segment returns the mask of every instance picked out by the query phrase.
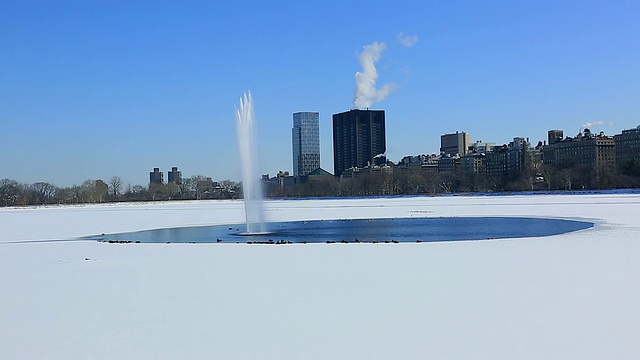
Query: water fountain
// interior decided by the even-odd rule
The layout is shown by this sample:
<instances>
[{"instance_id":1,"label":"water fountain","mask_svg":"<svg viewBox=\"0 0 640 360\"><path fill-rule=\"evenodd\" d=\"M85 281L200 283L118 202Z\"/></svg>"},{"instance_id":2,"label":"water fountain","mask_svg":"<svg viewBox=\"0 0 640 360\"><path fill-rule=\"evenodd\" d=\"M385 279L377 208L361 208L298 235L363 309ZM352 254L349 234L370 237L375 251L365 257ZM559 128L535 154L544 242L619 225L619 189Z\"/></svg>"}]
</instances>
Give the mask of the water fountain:
<instances>
[{"instance_id":1,"label":"water fountain","mask_svg":"<svg viewBox=\"0 0 640 360\"><path fill-rule=\"evenodd\" d=\"M251 93L247 92L240 99L240 105L236 112L237 133L238 139L242 181L242 185L245 208L246 224L246 234L258 234L266 232L263 208L263 196L261 183L258 168L258 157L255 118Z\"/></svg>"},{"instance_id":2,"label":"water fountain","mask_svg":"<svg viewBox=\"0 0 640 360\"><path fill-rule=\"evenodd\" d=\"M142 242L161 243L184 242L195 243L199 242L240 243L239 235L246 235L245 243L252 244L326 243L386 243L502 239L548 236L592 228L594 223L584 221L556 219L504 217L452 217L448 218L434 217L381 218L375 219L348 219L297 221L273 223L268 224L275 232L269 232L266 227L263 210L263 194L258 169L258 155L256 138L255 117L251 93L245 93L236 114L238 138L246 220L246 231L242 232L238 226L220 225L146 230L137 232L101 235L83 238L115 243Z\"/></svg>"}]
</instances>

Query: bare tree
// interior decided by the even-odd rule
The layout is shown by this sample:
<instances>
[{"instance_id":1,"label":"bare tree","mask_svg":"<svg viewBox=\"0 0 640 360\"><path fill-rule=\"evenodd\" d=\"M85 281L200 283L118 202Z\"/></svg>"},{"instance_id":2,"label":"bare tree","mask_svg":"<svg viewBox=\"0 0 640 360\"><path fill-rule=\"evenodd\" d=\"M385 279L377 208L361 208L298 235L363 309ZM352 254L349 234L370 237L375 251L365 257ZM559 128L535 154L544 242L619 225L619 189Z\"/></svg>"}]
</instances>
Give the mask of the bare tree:
<instances>
[{"instance_id":1,"label":"bare tree","mask_svg":"<svg viewBox=\"0 0 640 360\"><path fill-rule=\"evenodd\" d=\"M540 168L540 172L542 176L544 183L546 184L547 190L551 190L553 182L554 182L557 172L557 170L550 164L543 164Z\"/></svg>"},{"instance_id":2,"label":"bare tree","mask_svg":"<svg viewBox=\"0 0 640 360\"><path fill-rule=\"evenodd\" d=\"M334 196L338 195L338 182L335 177L331 176L324 176L320 178L312 180L310 178L301 190L302 193L306 192L309 196Z\"/></svg>"},{"instance_id":3,"label":"bare tree","mask_svg":"<svg viewBox=\"0 0 640 360\"><path fill-rule=\"evenodd\" d=\"M560 171L560 177L564 186L565 190L569 190L572 188L572 184L574 179L574 174L571 168L565 168Z\"/></svg>"},{"instance_id":4,"label":"bare tree","mask_svg":"<svg viewBox=\"0 0 640 360\"><path fill-rule=\"evenodd\" d=\"M156 201L161 200L165 200L167 199L166 192L166 186L165 184L157 183L153 183L153 182L149 184L149 200Z\"/></svg>"},{"instance_id":5,"label":"bare tree","mask_svg":"<svg viewBox=\"0 0 640 360\"><path fill-rule=\"evenodd\" d=\"M8 179L2 179L0 182L0 206L13 206L18 204L23 191L22 192L22 187L17 181Z\"/></svg>"},{"instance_id":6,"label":"bare tree","mask_svg":"<svg viewBox=\"0 0 640 360\"><path fill-rule=\"evenodd\" d=\"M73 188L74 187L61 187L63 188L58 188L54 195L53 202L58 204L62 204L77 203L77 199L74 197Z\"/></svg>"},{"instance_id":7,"label":"bare tree","mask_svg":"<svg viewBox=\"0 0 640 360\"><path fill-rule=\"evenodd\" d=\"M222 189L222 190L224 197L229 198L236 198L239 191L240 185L240 184L241 183L230 180L227 179L220 182L219 185Z\"/></svg>"},{"instance_id":8,"label":"bare tree","mask_svg":"<svg viewBox=\"0 0 640 360\"><path fill-rule=\"evenodd\" d=\"M355 179L353 178L341 178L338 183L338 187L339 195L342 196L353 196L354 194L354 189L356 188L355 183Z\"/></svg>"},{"instance_id":9,"label":"bare tree","mask_svg":"<svg viewBox=\"0 0 640 360\"><path fill-rule=\"evenodd\" d=\"M122 186L122 182L121 178L117 176L114 176L110 179L109 184L109 190L113 201L117 201L119 194L120 196Z\"/></svg>"},{"instance_id":10,"label":"bare tree","mask_svg":"<svg viewBox=\"0 0 640 360\"><path fill-rule=\"evenodd\" d=\"M75 203L80 203L85 202L83 199L83 190L82 186L74 185L69 189L69 190L72 202Z\"/></svg>"},{"instance_id":11,"label":"bare tree","mask_svg":"<svg viewBox=\"0 0 640 360\"><path fill-rule=\"evenodd\" d=\"M31 185L32 196L33 196L36 203L41 204L50 203L54 196L57 190L55 185L45 182L38 182Z\"/></svg>"},{"instance_id":12,"label":"bare tree","mask_svg":"<svg viewBox=\"0 0 640 360\"><path fill-rule=\"evenodd\" d=\"M166 192L168 199L169 200L182 199L182 197L184 193L184 188L182 184L177 184L173 182L169 182L166 186Z\"/></svg>"},{"instance_id":13,"label":"bare tree","mask_svg":"<svg viewBox=\"0 0 640 360\"><path fill-rule=\"evenodd\" d=\"M442 172L438 173L440 180L440 181L439 185L443 192L447 193L451 193L453 191L456 179L456 175L454 173L450 172L446 171L448 172Z\"/></svg>"},{"instance_id":14,"label":"bare tree","mask_svg":"<svg viewBox=\"0 0 640 360\"><path fill-rule=\"evenodd\" d=\"M82 183L81 188L81 194L82 202L86 202L91 203L101 202L105 201L105 199L109 192L109 186L104 181L100 180L94 180L88 179Z\"/></svg>"},{"instance_id":15,"label":"bare tree","mask_svg":"<svg viewBox=\"0 0 640 360\"><path fill-rule=\"evenodd\" d=\"M185 196L186 198L191 199L196 199L198 194L198 186L197 188L198 181L197 177L195 175L185 179L184 178L183 185Z\"/></svg>"}]
</instances>

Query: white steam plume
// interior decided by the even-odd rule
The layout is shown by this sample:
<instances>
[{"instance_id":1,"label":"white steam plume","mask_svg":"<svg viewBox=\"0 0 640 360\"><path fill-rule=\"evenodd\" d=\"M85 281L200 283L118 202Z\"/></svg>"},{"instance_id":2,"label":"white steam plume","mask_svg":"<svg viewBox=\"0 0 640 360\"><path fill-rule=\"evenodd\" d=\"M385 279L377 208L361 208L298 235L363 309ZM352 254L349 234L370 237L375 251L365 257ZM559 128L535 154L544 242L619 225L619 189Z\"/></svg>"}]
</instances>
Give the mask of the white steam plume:
<instances>
[{"instance_id":1,"label":"white steam plume","mask_svg":"<svg viewBox=\"0 0 640 360\"><path fill-rule=\"evenodd\" d=\"M610 122L597 121L595 122L588 122L582 125L581 129L592 128L596 126L611 125L613 124Z\"/></svg>"},{"instance_id":2,"label":"white steam plume","mask_svg":"<svg viewBox=\"0 0 640 360\"><path fill-rule=\"evenodd\" d=\"M354 108L360 109L372 107L372 105L385 99L389 94L397 89L397 85L393 83L386 84L379 89L376 89L376 82L379 77L375 64L380 58L382 52L387 46L381 42L375 42L363 47L364 51L357 56L364 72L356 72L355 76L356 82L356 89L354 99Z\"/></svg>"}]
</instances>

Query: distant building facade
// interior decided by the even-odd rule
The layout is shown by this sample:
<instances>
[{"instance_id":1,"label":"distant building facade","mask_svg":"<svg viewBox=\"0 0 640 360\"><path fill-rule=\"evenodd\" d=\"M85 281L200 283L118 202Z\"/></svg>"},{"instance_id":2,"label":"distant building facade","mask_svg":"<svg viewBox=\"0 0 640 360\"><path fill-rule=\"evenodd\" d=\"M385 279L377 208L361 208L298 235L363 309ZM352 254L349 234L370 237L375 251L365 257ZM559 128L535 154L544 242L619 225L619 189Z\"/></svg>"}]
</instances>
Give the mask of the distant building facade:
<instances>
[{"instance_id":1,"label":"distant building facade","mask_svg":"<svg viewBox=\"0 0 640 360\"><path fill-rule=\"evenodd\" d=\"M395 166L396 168L401 169L421 168L428 163L431 158L427 155L421 154L422 155L410 156L406 156L399 161Z\"/></svg>"},{"instance_id":2,"label":"distant building facade","mask_svg":"<svg viewBox=\"0 0 640 360\"><path fill-rule=\"evenodd\" d=\"M548 144L551 145L556 144L554 143L560 142L564 139L563 130L549 130L548 133Z\"/></svg>"},{"instance_id":3,"label":"distant building facade","mask_svg":"<svg viewBox=\"0 0 640 360\"><path fill-rule=\"evenodd\" d=\"M498 175L501 176L507 172L507 147L508 146L504 145L499 147L495 147L492 152L488 153L486 159L486 172L487 176L494 176Z\"/></svg>"},{"instance_id":4,"label":"distant building facade","mask_svg":"<svg viewBox=\"0 0 640 360\"><path fill-rule=\"evenodd\" d=\"M172 170L168 172L168 183L173 183L179 185L183 183L182 177L182 173L180 170L179 172L177 167L172 167Z\"/></svg>"},{"instance_id":5,"label":"distant building facade","mask_svg":"<svg viewBox=\"0 0 640 360\"><path fill-rule=\"evenodd\" d=\"M542 158L543 162L547 164L551 164L555 163L555 151L556 147L555 144L562 142L564 139L563 130L554 130L548 130L548 145L543 146L542 151Z\"/></svg>"},{"instance_id":6,"label":"distant building facade","mask_svg":"<svg viewBox=\"0 0 640 360\"><path fill-rule=\"evenodd\" d=\"M151 171L150 174L150 183L153 184L163 184L164 182L164 176L163 172L161 172L159 168L154 168L152 173Z\"/></svg>"},{"instance_id":7,"label":"distant building facade","mask_svg":"<svg viewBox=\"0 0 640 360\"><path fill-rule=\"evenodd\" d=\"M640 162L640 126L633 129L623 130L622 133L614 136L615 150L615 161L618 166L623 166L632 161Z\"/></svg>"},{"instance_id":8,"label":"distant building facade","mask_svg":"<svg viewBox=\"0 0 640 360\"><path fill-rule=\"evenodd\" d=\"M356 109L333 115L334 176L339 176L346 170L352 168L362 168L375 165L381 165L386 163L386 145L385 114L384 110L361 110Z\"/></svg>"},{"instance_id":9,"label":"distant building facade","mask_svg":"<svg viewBox=\"0 0 640 360\"><path fill-rule=\"evenodd\" d=\"M451 155L442 155L438 162L438 172L441 173L448 172L453 173L460 176L461 170L461 159L459 154Z\"/></svg>"},{"instance_id":10,"label":"distant building facade","mask_svg":"<svg viewBox=\"0 0 640 360\"><path fill-rule=\"evenodd\" d=\"M597 171L613 166L616 160L615 138L607 136L602 132L598 134L594 134L587 128L574 138L568 137L545 146L543 150L543 162L547 164L552 164L559 167L582 166L592 166Z\"/></svg>"},{"instance_id":11,"label":"distant building facade","mask_svg":"<svg viewBox=\"0 0 640 360\"><path fill-rule=\"evenodd\" d=\"M333 178L333 175L327 171L321 168L318 168L313 171L307 174L307 181L313 182L317 182L322 180L324 178Z\"/></svg>"},{"instance_id":12,"label":"distant building facade","mask_svg":"<svg viewBox=\"0 0 640 360\"><path fill-rule=\"evenodd\" d=\"M458 155L462 156L467 154L469 147L471 144L471 135L465 132L456 132L456 133L441 135L441 142L440 153L443 155Z\"/></svg>"},{"instance_id":13,"label":"distant building facade","mask_svg":"<svg viewBox=\"0 0 640 360\"><path fill-rule=\"evenodd\" d=\"M461 170L463 176L482 175L486 174L486 160L487 156L485 152L474 152L466 155L460 158Z\"/></svg>"},{"instance_id":14,"label":"distant building facade","mask_svg":"<svg viewBox=\"0 0 640 360\"><path fill-rule=\"evenodd\" d=\"M539 157L539 152L531 147L529 140L522 137L516 137L509 144L498 147L494 147L493 151L486 153L486 172L488 176L505 176L514 175L526 169L531 163L535 159Z\"/></svg>"},{"instance_id":15,"label":"distant building facade","mask_svg":"<svg viewBox=\"0 0 640 360\"><path fill-rule=\"evenodd\" d=\"M529 140L522 137L515 137L512 142L509 143L507 151L507 173L514 173L519 172L524 170L526 165L529 158L529 152L532 151L531 146Z\"/></svg>"},{"instance_id":16,"label":"distant building facade","mask_svg":"<svg viewBox=\"0 0 640 360\"><path fill-rule=\"evenodd\" d=\"M319 129L319 112L298 112L293 114L292 142L293 158L293 176L303 176L319 168L320 168L320 152Z\"/></svg>"},{"instance_id":17,"label":"distant building facade","mask_svg":"<svg viewBox=\"0 0 640 360\"><path fill-rule=\"evenodd\" d=\"M286 193L286 189L290 189L299 183L301 177L292 176L288 171L280 170L274 177L270 177L269 174L263 174L261 179L262 185L268 195L275 196L284 196Z\"/></svg>"},{"instance_id":18,"label":"distant building facade","mask_svg":"<svg viewBox=\"0 0 640 360\"><path fill-rule=\"evenodd\" d=\"M492 151L493 149L496 145L495 143L486 143L479 140L469 146L467 154L470 153L486 153Z\"/></svg>"}]
</instances>

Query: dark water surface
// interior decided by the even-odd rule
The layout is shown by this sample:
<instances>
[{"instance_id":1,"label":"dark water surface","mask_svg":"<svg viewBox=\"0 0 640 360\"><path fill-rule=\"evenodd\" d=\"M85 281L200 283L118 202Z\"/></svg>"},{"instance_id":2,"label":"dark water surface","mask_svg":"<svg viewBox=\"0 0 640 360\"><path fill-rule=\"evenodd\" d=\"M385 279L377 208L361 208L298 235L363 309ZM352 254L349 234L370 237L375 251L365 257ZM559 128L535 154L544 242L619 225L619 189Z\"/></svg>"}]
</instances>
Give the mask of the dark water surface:
<instances>
[{"instance_id":1,"label":"dark water surface","mask_svg":"<svg viewBox=\"0 0 640 360\"><path fill-rule=\"evenodd\" d=\"M423 242L535 237L547 236L587 229L594 226L592 222L537 218L496 217L453 217L451 218L415 218L332 220L317 221L277 222L267 224L268 234L244 235L246 228L245 224L173 228L94 236L86 239L104 241L138 241L144 243L191 243L259 243L280 242L303 243L340 242Z\"/></svg>"}]
</instances>

